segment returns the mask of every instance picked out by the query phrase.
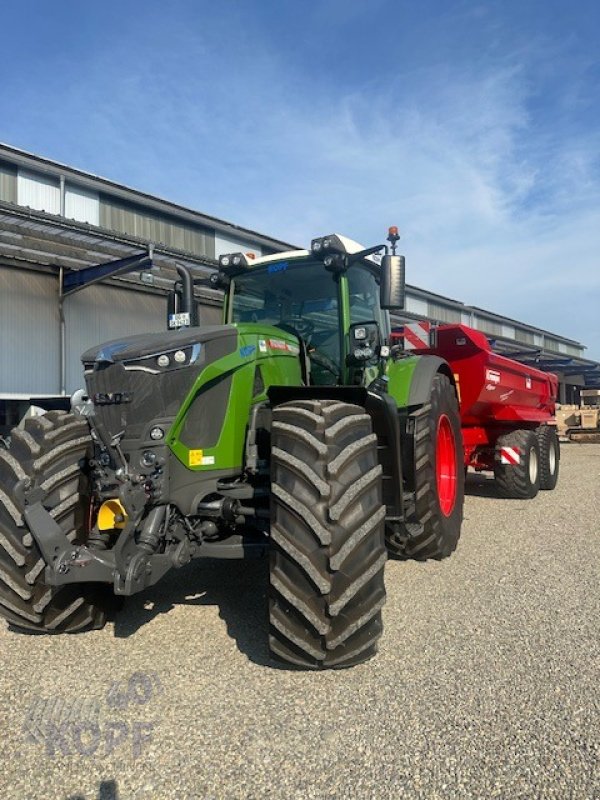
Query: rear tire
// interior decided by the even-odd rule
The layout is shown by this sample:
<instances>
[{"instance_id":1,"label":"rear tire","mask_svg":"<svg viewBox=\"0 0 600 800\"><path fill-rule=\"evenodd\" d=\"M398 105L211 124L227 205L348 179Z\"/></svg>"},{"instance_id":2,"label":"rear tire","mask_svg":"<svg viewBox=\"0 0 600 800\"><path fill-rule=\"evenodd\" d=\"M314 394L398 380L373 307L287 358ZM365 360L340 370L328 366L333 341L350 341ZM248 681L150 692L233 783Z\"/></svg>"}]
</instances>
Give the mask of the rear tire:
<instances>
[{"instance_id":1,"label":"rear tire","mask_svg":"<svg viewBox=\"0 0 600 800\"><path fill-rule=\"evenodd\" d=\"M39 487L44 491L42 503L73 543L85 542L89 491L87 478L82 469L91 440L87 424L73 415L57 411L26 420L24 430L13 430L9 451L0 450L0 613L16 628L45 633L73 632L103 627L112 594L105 585L87 584L52 587L44 583L45 562L22 516L23 509L17 500L16 485L23 480L29 480L32 488Z\"/></svg>"},{"instance_id":2,"label":"rear tire","mask_svg":"<svg viewBox=\"0 0 600 800\"><path fill-rule=\"evenodd\" d=\"M279 405L273 412L271 465L272 475L269 621L270 625L270 649L274 658L285 663L315 669L348 667L366 661L375 654L382 631L381 610L386 600L383 575L386 556L384 541L385 508L382 504L382 470L378 462L376 437L373 433L371 419L361 407L332 400L299 400Z\"/></svg>"},{"instance_id":3,"label":"rear tire","mask_svg":"<svg viewBox=\"0 0 600 800\"><path fill-rule=\"evenodd\" d=\"M448 377L437 373L432 384L430 402L419 409L408 419L414 419L414 439L415 501L414 520L418 525L411 524L411 519L406 526L406 531L397 532L390 528L387 532L386 543L390 553L398 558L421 560L446 558L456 549L460 535L463 516L465 472L459 409L455 392Z\"/></svg>"},{"instance_id":4,"label":"rear tire","mask_svg":"<svg viewBox=\"0 0 600 800\"><path fill-rule=\"evenodd\" d=\"M553 426L543 425L536 429L535 433L538 439L540 454L539 470L540 472L540 490L552 490L556 487L559 473L560 457L560 446L556 430Z\"/></svg>"},{"instance_id":5,"label":"rear tire","mask_svg":"<svg viewBox=\"0 0 600 800\"><path fill-rule=\"evenodd\" d=\"M501 495L508 498L521 499L531 499L536 496L540 487L540 446L535 432L531 430L520 429L499 437L496 444L494 473L497 487ZM502 463L503 456L502 451L504 447L509 451L505 457L518 459L518 463Z\"/></svg>"}]
</instances>

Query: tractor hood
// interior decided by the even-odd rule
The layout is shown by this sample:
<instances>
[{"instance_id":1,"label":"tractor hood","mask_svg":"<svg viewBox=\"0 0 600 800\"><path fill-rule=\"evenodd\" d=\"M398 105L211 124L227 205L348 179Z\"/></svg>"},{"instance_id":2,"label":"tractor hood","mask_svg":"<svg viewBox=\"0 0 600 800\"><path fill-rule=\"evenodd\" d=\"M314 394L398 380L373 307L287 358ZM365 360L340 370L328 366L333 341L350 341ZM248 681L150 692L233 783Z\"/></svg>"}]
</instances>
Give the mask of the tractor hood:
<instances>
[{"instance_id":1,"label":"tractor hood","mask_svg":"<svg viewBox=\"0 0 600 800\"><path fill-rule=\"evenodd\" d=\"M99 362L110 363L129 362L152 357L165 353L171 353L219 339L232 338L231 347L224 350L229 351L234 350L237 337L237 329L231 325L219 325L188 328L175 331L136 335L110 341L101 345L97 345L83 353L81 359L85 366L89 366Z\"/></svg>"}]
</instances>

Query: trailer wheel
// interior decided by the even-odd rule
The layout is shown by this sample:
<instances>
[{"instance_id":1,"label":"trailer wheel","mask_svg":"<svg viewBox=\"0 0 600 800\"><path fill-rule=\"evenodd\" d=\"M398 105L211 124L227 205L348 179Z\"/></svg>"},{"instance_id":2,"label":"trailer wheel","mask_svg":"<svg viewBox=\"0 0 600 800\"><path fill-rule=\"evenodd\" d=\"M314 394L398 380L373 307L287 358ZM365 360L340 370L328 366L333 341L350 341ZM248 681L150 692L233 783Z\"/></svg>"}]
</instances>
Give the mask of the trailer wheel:
<instances>
[{"instance_id":1,"label":"trailer wheel","mask_svg":"<svg viewBox=\"0 0 600 800\"><path fill-rule=\"evenodd\" d=\"M385 601L383 573L386 556L384 537L385 508L382 504L382 469L378 462L376 437L373 432L371 419L361 407L331 400L298 400L280 405L273 411L271 465L272 469L269 612L271 653L276 660L312 669L349 667L367 660L375 654L382 629L381 610Z\"/></svg>"},{"instance_id":2,"label":"trailer wheel","mask_svg":"<svg viewBox=\"0 0 600 800\"><path fill-rule=\"evenodd\" d=\"M88 481L81 468L91 441L87 424L69 413L54 411L42 416L26 420L24 431L13 430L9 451L0 450L0 614L16 628L45 633L74 632L89 628L101 628L105 622L112 595L106 586L94 584L72 585L56 588L44 583L45 563L37 546L23 519L15 488L24 479L44 491L42 502L72 542L84 542L86 537L86 512L88 508Z\"/></svg>"},{"instance_id":3,"label":"trailer wheel","mask_svg":"<svg viewBox=\"0 0 600 800\"><path fill-rule=\"evenodd\" d=\"M540 479L540 490L552 490L556 487L559 473L560 453L560 446L556 430L553 426L543 425L537 428L535 432L539 443L540 459L539 463Z\"/></svg>"},{"instance_id":4,"label":"trailer wheel","mask_svg":"<svg viewBox=\"0 0 600 800\"><path fill-rule=\"evenodd\" d=\"M406 532L400 533L389 528L386 535L386 544L390 553L399 558L420 560L445 558L455 550L459 540L463 515L465 472L459 409L455 392L448 377L438 373L433 380L429 403L414 412L409 419L414 419L414 453L415 489L414 520L419 525L408 523Z\"/></svg>"},{"instance_id":5,"label":"trailer wheel","mask_svg":"<svg viewBox=\"0 0 600 800\"><path fill-rule=\"evenodd\" d=\"M494 473L497 487L501 495L508 498L525 499L530 499L536 496L540 487L540 446L535 432L531 430L519 429L499 437L496 444Z\"/></svg>"}]
</instances>

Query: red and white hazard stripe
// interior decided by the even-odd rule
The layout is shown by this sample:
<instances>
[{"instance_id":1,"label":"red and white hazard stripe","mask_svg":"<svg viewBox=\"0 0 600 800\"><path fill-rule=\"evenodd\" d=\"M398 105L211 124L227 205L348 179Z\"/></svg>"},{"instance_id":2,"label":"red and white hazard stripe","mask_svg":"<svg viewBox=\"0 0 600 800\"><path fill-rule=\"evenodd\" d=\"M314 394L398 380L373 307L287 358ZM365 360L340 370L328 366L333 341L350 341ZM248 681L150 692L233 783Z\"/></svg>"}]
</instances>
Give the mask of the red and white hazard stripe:
<instances>
[{"instance_id":1,"label":"red and white hazard stripe","mask_svg":"<svg viewBox=\"0 0 600 800\"><path fill-rule=\"evenodd\" d=\"M430 348L430 332L431 324L425 321L421 321L403 325L404 346L405 350Z\"/></svg>"},{"instance_id":2,"label":"red and white hazard stripe","mask_svg":"<svg viewBox=\"0 0 600 800\"><path fill-rule=\"evenodd\" d=\"M501 464L512 465L516 465L520 464L521 456L520 450L518 448L510 447L500 447L500 458Z\"/></svg>"}]
</instances>

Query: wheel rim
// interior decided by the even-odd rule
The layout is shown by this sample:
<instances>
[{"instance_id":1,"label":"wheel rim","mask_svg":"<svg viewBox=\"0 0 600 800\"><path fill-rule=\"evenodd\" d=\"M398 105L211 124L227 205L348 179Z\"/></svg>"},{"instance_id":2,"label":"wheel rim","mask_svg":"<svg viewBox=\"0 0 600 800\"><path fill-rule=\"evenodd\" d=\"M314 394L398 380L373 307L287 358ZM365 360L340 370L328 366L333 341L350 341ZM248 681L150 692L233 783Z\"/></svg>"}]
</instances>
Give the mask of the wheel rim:
<instances>
[{"instance_id":1,"label":"wheel rim","mask_svg":"<svg viewBox=\"0 0 600 800\"><path fill-rule=\"evenodd\" d=\"M548 466L550 475L554 475L556 470L556 448L553 442L550 446L548 454Z\"/></svg>"},{"instance_id":2,"label":"wheel rim","mask_svg":"<svg viewBox=\"0 0 600 800\"><path fill-rule=\"evenodd\" d=\"M436 467L437 489L440 508L445 517L452 513L455 505L457 492L457 468L455 439L448 415L441 415L438 424L436 440Z\"/></svg>"},{"instance_id":3,"label":"wheel rim","mask_svg":"<svg viewBox=\"0 0 600 800\"><path fill-rule=\"evenodd\" d=\"M537 453L534 447L531 447L529 455L529 478L532 485L536 483L537 479L538 471L538 460Z\"/></svg>"}]
</instances>

